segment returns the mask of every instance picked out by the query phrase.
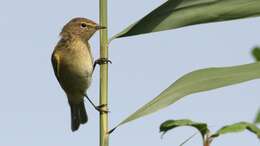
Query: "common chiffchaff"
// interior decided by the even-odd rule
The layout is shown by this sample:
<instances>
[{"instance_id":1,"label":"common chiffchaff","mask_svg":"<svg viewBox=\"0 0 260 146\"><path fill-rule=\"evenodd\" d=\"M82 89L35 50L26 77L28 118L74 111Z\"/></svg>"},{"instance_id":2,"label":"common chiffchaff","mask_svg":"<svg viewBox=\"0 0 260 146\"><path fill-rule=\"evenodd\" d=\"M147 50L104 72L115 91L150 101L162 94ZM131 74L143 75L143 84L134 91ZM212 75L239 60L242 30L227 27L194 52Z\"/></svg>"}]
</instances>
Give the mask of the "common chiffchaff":
<instances>
[{"instance_id":1,"label":"common chiffchaff","mask_svg":"<svg viewBox=\"0 0 260 146\"><path fill-rule=\"evenodd\" d=\"M51 60L56 77L60 85L65 92L67 96L71 111L71 127L72 131L76 131L80 125L86 123L88 119L84 104L84 96L86 96L86 91L89 87L91 83L93 70L93 58L90 46L88 41L97 30L105 28L100 26L95 22L85 18L74 18L65 25L62 30L60 34L61 38L55 48L53 52Z\"/></svg>"}]
</instances>

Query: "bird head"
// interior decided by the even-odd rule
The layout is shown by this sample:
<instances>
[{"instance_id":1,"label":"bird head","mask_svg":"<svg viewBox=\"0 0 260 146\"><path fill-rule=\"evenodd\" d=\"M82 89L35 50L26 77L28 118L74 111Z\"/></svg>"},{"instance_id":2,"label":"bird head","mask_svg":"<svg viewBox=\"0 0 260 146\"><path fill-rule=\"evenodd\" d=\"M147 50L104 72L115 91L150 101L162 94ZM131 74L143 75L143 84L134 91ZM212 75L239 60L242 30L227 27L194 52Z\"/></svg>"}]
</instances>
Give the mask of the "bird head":
<instances>
[{"instance_id":1,"label":"bird head","mask_svg":"<svg viewBox=\"0 0 260 146\"><path fill-rule=\"evenodd\" d=\"M96 23L93 21L86 18L74 18L68 22L63 28L60 34L63 37L74 37L79 38L85 41L88 41L95 32L101 29L105 29L106 27L101 26Z\"/></svg>"}]
</instances>

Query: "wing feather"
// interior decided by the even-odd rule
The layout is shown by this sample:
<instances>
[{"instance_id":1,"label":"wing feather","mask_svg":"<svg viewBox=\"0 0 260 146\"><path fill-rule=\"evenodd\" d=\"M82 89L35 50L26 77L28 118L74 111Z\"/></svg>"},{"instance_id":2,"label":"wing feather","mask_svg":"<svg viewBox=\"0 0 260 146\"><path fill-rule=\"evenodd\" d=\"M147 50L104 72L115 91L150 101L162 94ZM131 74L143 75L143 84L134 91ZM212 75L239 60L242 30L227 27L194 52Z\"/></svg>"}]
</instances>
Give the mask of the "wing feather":
<instances>
[{"instance_id":1,"label":"wing feather","mask_svg":"<svg viewBox=\"0 0 260 146\"><path fill-rule=\"evenodd\" d=\"M60 74L60 62L61 58L59 54L60 53L54 52L53 53L51 59L53 68L55 75L59 82Z\"/></svg>"}]
</instances>

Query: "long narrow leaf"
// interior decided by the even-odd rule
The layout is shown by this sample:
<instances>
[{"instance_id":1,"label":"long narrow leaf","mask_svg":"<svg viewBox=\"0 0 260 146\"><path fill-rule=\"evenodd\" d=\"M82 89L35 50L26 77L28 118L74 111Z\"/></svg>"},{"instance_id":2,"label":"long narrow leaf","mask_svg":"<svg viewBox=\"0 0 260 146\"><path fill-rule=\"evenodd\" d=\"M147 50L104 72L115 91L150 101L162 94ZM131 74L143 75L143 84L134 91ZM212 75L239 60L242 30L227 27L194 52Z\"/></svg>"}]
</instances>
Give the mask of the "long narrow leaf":
<instances>
[{"instance_id":1,"label":"long narrow leaf","mask_svg":"<svg viewBox=\"0 0 260 146\"><path fill-rule=\"evenodd\" d=\"M174 129L178 127L185 126L190 126L196 128L201 134L202 138L204 138L207 133L208 135L209 130L207 124L205 123L200 123L192 121L188 119L183 119L179 120L168 120L164 122L160 125L160 132L163 132L164 134L170 130Z\"/></svg>"},{"instance_id":2,"label":"long narrow leaf","mask_svg":"<svg viewBox=\"0 0 260 146\"><path fill-rule=\"evenodd\" d=\"M110 41L116 38L142 34L166 30L178 28L186 26L204 23L216 22L236 19L243 18L259 16L260 14L260 0L169 0L163 4L135 23L129 26L119 33L111 38Z\"/></svg>"},{"instance_id":3,"label":"long narrow leaf","mask_svg":"<svg viewBox=\"0 0 260 146\"><path fill-rule=\"evenodd\" d=\"M259 124L260 122L260 108L256 116L254 123Z\"/></svg>"},{"instance_id":4,"label":"long narrow leaf","mask_svg":"<svg viewBox=\"0 0 260 146\"><path fill-rule=\"evenodd\" d=\"M139 118L155 112L160 110L174 103L185 96L195 93L214 89L247 81L260 78L260 63L259 62L243 65L231 67L214 68L210 68L194 71L185 75L179 79L171 85L159 95L151 101L139 109L124 120L119 124L116 127Z\"/></svg>"},{"instance_id":5,"label":"long narrow leaf","mask_svg":"<svg viewBox=\"0 0 260 146\"><path fill-rule=\"evenodd\" d=\"M223 127L211 136L213 138L217 137L224 134L230 133L234 133L241 132L247 130L248 130L253 133L259 138L260 138L260 129L254 124L246 122L238 122L240 123L231 124L233 125L228 125Z\"/></svg>"}]
</instances>

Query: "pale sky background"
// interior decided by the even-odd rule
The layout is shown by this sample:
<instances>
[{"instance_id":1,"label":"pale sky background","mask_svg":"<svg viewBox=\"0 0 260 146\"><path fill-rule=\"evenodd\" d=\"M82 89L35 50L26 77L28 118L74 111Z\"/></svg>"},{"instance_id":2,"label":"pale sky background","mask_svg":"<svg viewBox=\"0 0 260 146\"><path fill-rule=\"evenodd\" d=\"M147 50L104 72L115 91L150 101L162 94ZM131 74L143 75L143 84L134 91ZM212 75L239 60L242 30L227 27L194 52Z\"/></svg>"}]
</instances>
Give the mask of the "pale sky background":
<instances>
[{"instance_id":1,"label":"pale sky background","mask_svg":"<svg viewBox=\"0 0 260 146\"><path fill-rule=\"evenodd\" d=\"M86 17L98 21L98 0L73 0L69 1L53 0L38 1L30 0L17 1L13 0L1 1L0 8L0 41L1 45L0 62L1 69L0 84L1 91L0 96L1 100L0 105L0 146L97 146L99 142L99 115L87 102L86 105L90 121L85 125L80 127L79 131L72 133L70 129L70 112L66 97L55 78L50 61L52 50L59 39L58 35L63 25L72 18L77 16ZM199 25L168 31L115 40L110 44L110 59L114 62L109 67L109 91L110 127L114 126L138 108L150 100L181 76L196 69L211 67L229 66L250 63L254 61L250 54L252 47L260 44L260 18L250 18L236 21ZM110 146L124 146L176 146L197 131L191 128L179 128L166 134L163 139L160 138L159 125L166 120L186 118L207 122L214 131L226 124L242 121L252 122L260 105L260 80L255 80L246 83L188 96L171 106L159 112L119 127L110 137ZM137 20L164 2L165 0L148 1L132 0L114 0L109 2L109 35L111 36ZM244 132L239 134L228 134L215 140L211 146L259 146L259 140L249 132ZM96 70L91 88L88 93L95 103L98 103L99 70ZM98 57L99 47L98 33L90 40L96 58ZM185 146L201 146L201 139L198 135Z\"/></svg>"}]
</instances>

